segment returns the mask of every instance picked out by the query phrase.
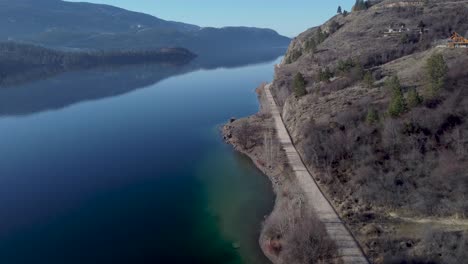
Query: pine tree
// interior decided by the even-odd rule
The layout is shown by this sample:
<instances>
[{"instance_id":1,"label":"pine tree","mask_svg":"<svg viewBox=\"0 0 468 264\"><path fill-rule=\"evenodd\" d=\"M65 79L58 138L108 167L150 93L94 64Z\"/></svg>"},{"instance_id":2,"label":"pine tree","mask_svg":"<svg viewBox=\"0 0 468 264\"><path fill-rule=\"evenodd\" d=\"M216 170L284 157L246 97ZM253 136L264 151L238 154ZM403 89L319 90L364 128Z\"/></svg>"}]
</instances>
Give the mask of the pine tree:
<instances>
[{"instance_id":1,"label":"pine tree","mask_svg":"<svg viewBox=\"0 0 468 264\"><path fill-rule=\"evenodd\" d=\"M426 26L426 24L421 20L418 25L419 30L420 28L420 33L424 33Z\"/></svg>"},{"instance_id":2,"label":"pine tree","mask_svg":"<svg viewBox=\"0 0 468 264\"><path fill-rule=\"evenodd\" d=\"M405 99L402 90L400 82L398 78L398 77L395 76L388 79L385 84L386 88L391 90L391 100L389 105L388 112L390 116L395 118L400 116L402 114L407 110Z\"/></svg>"},{"instance_id":3,"label":"pine tree","mask_svg":"<svg viewBox=\"0 0 468 264\"><path fill-rule=\"evenodd\" d=\"M342 8L343 7L339 6L337 12L338 14L342 14Z\"/></svg>"},{"instance_id":4,"label":"pine tree","mask_svg":"<svg viewBox=\"0 0 468 264\"><path fill-rule=\"evenodd\" d=\"M427 87L427 94L431 99L436 98L439 94L441 89L445 84L446 78L448 71L448 67L442 55L440 54L433 54L428 60L426 66L426 73L429 80L429 84Z\"/></svg>"},{"instance_id":5,"label":"pine tree","mask_svg":"<svg viewBox=\"0 0 468 264\"><path fill-rule=\"evenodd\" d=\"M319 69L319 81L324 81L329 82L332 77L333 79L334 74L331 71L329 67L326 67L324 71L321 67L321 69Z\"/></svg>"},{"instance_id":6,"label":"pine tree","mask_svg":"<svg viewBox=\"0 0 468 264\"><path fill-rule=\"evenodd\" d=\"M306 81L302 74L300 72L295 75L293 83L294 88L294 92L296 96L300 97L306 95L307 93L306 88L305 90L306 85Z\"/></svg>"},{"instance_id":7,"label":"pine tree","mask_svg":"<svg viewBox=\"0 0 468 264\"><path fill-rule=\"evenodd\" d=\"M423 101L423 99L419 94L416 89L412 88L408 93L407 99L408 105L411 109L412 108L419 106Z\"/></svg>"}]
</instances>

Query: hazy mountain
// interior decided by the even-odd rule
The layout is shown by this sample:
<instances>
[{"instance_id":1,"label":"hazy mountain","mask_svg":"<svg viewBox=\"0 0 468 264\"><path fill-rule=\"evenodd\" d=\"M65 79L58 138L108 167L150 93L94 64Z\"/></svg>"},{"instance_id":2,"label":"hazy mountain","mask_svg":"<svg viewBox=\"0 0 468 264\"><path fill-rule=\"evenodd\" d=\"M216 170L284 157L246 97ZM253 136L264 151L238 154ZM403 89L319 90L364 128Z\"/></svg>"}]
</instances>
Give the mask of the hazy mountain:
<instances>
[{"instance_id":1,"label":"hazy mountain","mask_svg":"<svg viewBox=\"0 0 468 264\"><path fill-rule=\"evenodd\" d=\"M59 0L0 0L0 22L4 26L0 27L0 40L8 40L21 41L53 47L68 48L105 49L153 48L174 46L187 48L198 54L221 52L225 50L262 50L266 48L286 47L291 39L281 36L274 30L242 27L212 28L203 28L193 25L163 20L149 15L130 11L112 6L87 3L67 2Z\"/></svg>"}]
</instances>

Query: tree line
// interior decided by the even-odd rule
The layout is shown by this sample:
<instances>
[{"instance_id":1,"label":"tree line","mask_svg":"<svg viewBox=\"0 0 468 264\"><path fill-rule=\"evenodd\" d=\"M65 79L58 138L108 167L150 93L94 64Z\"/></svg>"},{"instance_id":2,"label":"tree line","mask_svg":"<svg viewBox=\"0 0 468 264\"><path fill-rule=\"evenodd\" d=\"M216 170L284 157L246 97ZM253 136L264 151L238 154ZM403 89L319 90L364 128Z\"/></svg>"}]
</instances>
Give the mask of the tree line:
<instances>
[{"instance_id":1,"label":"tree line","mask_svg":"<svg viewBox=\"0 0 468 264\"><path fill-rule=\"evenodd\" d=\"M11 74L16 74L36 68L52 68L58 70L68 70L93 67L107 65L120 65L150 63L168 63L175 64L186 63L196 56L186 49L178 48L172 48L153 50L136 50L114 51L83 51L75 52L54 50L33 45L10 42L0 43L0 77L4 78Z\"/></svg>"}]
</instances>

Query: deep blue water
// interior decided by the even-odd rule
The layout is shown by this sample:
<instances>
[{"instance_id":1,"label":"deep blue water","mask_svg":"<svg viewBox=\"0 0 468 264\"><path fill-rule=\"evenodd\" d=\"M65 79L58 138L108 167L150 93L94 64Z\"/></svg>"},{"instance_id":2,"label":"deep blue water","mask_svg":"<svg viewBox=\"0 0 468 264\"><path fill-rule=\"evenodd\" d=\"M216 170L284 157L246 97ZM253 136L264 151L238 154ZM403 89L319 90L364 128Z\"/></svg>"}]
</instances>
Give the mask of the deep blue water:
<instances>
[{"instance_id":1,"label":"deep blue water","mask_svg":"<svg viewBox=\"0 0 468 264\"><path fill-rule=\"evenodd\" d=\"M247 116L257 111L258 105L254 90L261 82L272 80L275 61L228 69L199 70L187 69L129 68L116 71L107 69L67 73L44 80L2 89L0 96L0 160L0 264L32 264L183 263L266 263L257 243L262 218L272 209L274 199L269 181L251 163L222 142L217 128L231 117ZM95 91L113 91L120 90L103 95ZM240 244L240 249L234 249L233 243Z\"/></svg>"}]
</instances>

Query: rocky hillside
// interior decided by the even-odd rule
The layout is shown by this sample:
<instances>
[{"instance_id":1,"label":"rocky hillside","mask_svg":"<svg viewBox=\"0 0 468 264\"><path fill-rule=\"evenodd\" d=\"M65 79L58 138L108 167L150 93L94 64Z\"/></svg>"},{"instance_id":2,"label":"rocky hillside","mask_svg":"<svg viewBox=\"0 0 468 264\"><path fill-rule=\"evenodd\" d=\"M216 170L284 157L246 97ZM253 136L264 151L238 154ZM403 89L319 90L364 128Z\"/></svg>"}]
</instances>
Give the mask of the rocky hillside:
<instances>
[{"instance_id":1,"label":"rocky hillside","mask_svg":"<svg viewBox=\"0 0 468 264\"><path fill-rule=\"evenodd\" d=\"M306 163L327 195L348 225L373 263L464 263L468 255L468 203L466 197L468 190L468 105L468 85L468 49L450 49L444 46L453 30L465 36L468 32L468 1L397 1L371 1L368 8L346 14L338 14L320 27L311 28L294 39L282 63L278 65L272 87L276 100L283 108L283 118L294 141Z\"/></svg>"}]
</instances>

